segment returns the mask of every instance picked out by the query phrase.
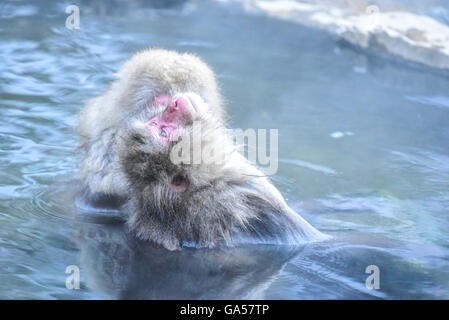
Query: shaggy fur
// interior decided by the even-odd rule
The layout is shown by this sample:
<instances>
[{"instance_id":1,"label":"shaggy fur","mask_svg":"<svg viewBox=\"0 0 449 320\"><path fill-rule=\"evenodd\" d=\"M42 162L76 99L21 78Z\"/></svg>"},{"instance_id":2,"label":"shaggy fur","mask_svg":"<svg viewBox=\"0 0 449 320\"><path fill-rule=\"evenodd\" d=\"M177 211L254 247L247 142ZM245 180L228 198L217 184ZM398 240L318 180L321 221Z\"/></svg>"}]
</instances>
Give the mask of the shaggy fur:
<instances>
[{"instance_id":1,"label":"shaggy fur","mask_svg":"<svg viewBox=\"0 0 449 320\"><path fill-rule=\"evenodd\" d=\"M246 242L295 244L323 238L323 235L290 209L278 191L259 170L254 167L240 154L236 152L220 121L208 112L194 116L193 121L201 124L201 150L212 149L221 151L225 156L224 161L218 162L195 164L184 163L176 164L171 161L170 154L177 142L160 143L142 127L142 122L137 121L124 136L119 148L120 161L131 191L131 197L128 207L130 214L128 222L129 227L136 232L139 238L153 241L171 250L193 243L199 246L229 245L244 241ZM179 128L180 140L192 138L192 123ZM184 192L176 192L172 186L173 181L182 181L188 185Z\"/></svg>"},{"instance_id":2,"label":"shaggy fur","mask_svg":"<svg viewBox=\"0 0 449 320\"><path fill-rule=\"evenodd\" d=\"M127 128L128 123L123 120L137 117L143 112L147 113L149 105L156 96L165 95L172 96L178 92L186 91L197 92L213 109L213 113L219 118L223 117L223 110L222 101L213 72L203 61L193 55L160 49L149 49L136 54L127 62L118 73L118 79L101 95L87 102L79 116L78 132L81 138L81 149L86 152L80 168L79 179L85 183L83 187L88 201L95 202L104 197L111 197L122 198L128 196L124 177L120 169L117 154L117 139Z\"/></svg>"},{"instance_id":3,"label":"shaggy fur","mask_svg":"<svg viewBox=\"0 0 449 320\"><path fill-rule=\"evenodd\" d=\"M243 242L298 244L305 241L324 239L323 235L290 209L279 192L260 171L247 162L243 156L235 151L224 130L222 102L213 73L206 64L194 56L158 49L150 49L137 54L127 62L119 73L119 77L104 94L88 102L80 114L79 132L82 138L82 147L85 151L85 156L81 165L80 176L87 199L100 205L106 200L122 205L129 214L127 224L139 238L153 241L171 250L187 245L210 246ZM202 126L201 144L203 150L211 145L227 156L222 163L176 164L170 160L170 152L176 146L175 142L163 144L155 140L142 125L163 112L162 106L151 107L154 97L162 95L172 96L179 92L195 92L203 99L207 109L197 113L192 120L199 121ZM182 139L192 135L192 123L182 124L178 131ZM174 192L173 183L182 183L187 189L183 192Z\"/></svg>"}]
</instances>

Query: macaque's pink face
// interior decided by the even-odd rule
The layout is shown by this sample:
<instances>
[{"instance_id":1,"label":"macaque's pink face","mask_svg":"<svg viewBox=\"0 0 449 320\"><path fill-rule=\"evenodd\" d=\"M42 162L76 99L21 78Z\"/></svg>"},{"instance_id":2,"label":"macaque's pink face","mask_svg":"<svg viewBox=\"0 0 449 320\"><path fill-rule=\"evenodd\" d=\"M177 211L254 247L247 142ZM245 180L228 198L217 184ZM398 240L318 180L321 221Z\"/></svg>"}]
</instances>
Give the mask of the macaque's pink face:
<instances>
[{"instance_id":1,"label":"macaque's pink face","mask_svg":"<svg viewBox=\"0 0 449 320\"><path fill-rule=\"evenodd\" d=\"M191 124L195 116L207 110L207 106L200 96L194 93L188 92L190 93L181 93L177 94L172 97L166 96L159 96L155 98L152 104L152 108L163 106L166 109L159 115L149 120L144 126L154 140L167 144L175 139L175 134L179 129L181 127ZM180 193L184 192L188 189L189 183L189 178L184 175L178 174L173 177L169 181L171 189L175 192Z\"/></svg>"},{"instance_id":2,"label":"macaque's pink face","mask_svg":"<svg viewBox=\"0 0 449 320\"><path fill-rule=\"evenodd\" d=\"M165 111L160 115L153 118L146 123L145 127L152 136L155 139L162 142L167 143L173 140L174 135L180 126L190 123L197 112L201 104L205 104L198 95L191 93L181 93L172 97L164 96L159 96L155 98L152 104L153 108L161 105L166 107Z\"/></svg>"}]
</instances>

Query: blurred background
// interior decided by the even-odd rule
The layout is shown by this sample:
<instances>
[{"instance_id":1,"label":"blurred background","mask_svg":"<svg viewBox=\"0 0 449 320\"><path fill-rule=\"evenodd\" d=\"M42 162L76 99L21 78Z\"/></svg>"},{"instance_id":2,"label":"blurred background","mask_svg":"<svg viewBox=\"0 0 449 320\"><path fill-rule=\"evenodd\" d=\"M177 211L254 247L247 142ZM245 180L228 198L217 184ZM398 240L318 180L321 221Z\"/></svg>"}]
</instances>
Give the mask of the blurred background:
<instances>
[{"instance_id":1,"label":"blurred background","mask_svg":"<svg viewBox=\"0 0 449 320\"><path fill-rule=\"evenodd\" d=\"M449 4L442 0L237 1L1 1L0 7L0 299L24 299L171 298L176 297L199 298L354 299L449 298L449 25ZM290 205L316 227L335 238L330 242L306 245L294 250L274 247L187 250L175 253L152 249L125 236L123 226L107 219L91 221L88 209L78 207L66 191L74 188L71 183L59 185L75 173L80 155L77 150L76 115L85 101L105 90L124 61L137 51L150 47L159 47L196 53L214 69L226 100L230 127L279 129L279 171L271 178ZM66 288L66 268L70 265L80 266L82 288L73 291ZM380 271L380 290L366 288L367 265L377 265ZM66 10L71 4L79 8L79 26L75 25Z\"/></svg>"}]
</instances>

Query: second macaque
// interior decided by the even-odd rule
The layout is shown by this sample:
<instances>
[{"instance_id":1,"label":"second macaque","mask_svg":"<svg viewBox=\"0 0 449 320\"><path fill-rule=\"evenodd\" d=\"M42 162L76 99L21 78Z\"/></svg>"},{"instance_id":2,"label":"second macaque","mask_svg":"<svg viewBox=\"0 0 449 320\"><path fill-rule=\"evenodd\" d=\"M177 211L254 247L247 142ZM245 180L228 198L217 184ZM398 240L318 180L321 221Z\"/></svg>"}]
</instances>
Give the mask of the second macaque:
<instances>
[{"instance_id":1,"label":"second macaque","mask_svg":"<svg viewBox=\"0 0 449 320\"><path fill-rule=\"evenodd\" d=\"M200 246L231 245L244 242L281 244L296 244L325 238L322 234L290 209L279 192L260 171L250 164L240 153L236 152L221 122L215 118L207 104L196 93L179 93L172 97L162 96L155 99L152 107L158 112L155 117L136 120L122 139L119 149L119 158L131 195L127 208L129 215L128 225L140 238L153 241L171 250L190 245ZM210 150L214 157L214 161L202 159L201 163L193 163L192 144L185 141L201 144L201 150ZM175 161L182 151L192 156L182 161ZM193 130L195 125L201 128L200 133Z\"/></svg>"}]
</instances>

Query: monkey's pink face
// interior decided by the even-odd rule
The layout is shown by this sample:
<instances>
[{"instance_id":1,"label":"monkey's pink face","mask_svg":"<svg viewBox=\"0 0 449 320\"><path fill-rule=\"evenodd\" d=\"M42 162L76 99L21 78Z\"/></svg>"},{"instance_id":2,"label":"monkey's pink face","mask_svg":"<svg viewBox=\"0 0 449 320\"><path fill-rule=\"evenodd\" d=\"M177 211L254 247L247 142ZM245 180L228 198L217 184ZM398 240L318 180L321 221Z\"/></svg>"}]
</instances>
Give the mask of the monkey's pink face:
<instances>
[{"instance_id":1,"label":"monkey's pink face","mask_svg":"<svg viewBox=\"0 0 449 320\"><path fill-rule=\"evenodd\" d=\"M153 108L161 105L166 107L165 111L160 115L153 118L146 123L145 122L145 127L154 139L167 143L173 140L174 135L180 126L190 123L193 119L194 115L203 108L204 102L199 96L193 93L180 93L172 97L164 96L159 96L155 98L152 104Z\"/></svg>"}]
</instances>

